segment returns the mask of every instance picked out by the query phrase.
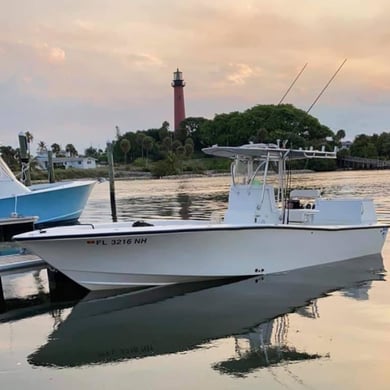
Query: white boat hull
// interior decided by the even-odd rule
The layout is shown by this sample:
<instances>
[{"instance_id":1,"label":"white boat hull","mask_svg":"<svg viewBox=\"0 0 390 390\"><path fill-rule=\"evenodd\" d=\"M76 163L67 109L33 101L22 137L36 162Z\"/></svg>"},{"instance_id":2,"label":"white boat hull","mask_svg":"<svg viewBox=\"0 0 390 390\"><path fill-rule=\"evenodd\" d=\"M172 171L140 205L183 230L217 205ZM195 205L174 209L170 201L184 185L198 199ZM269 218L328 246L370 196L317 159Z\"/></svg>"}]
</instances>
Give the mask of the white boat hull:
<instances>
[{"instance_id":1,"label":"white boat hull","mask_svg":"<svg viewBox=\"0 0 390 390\"><path fill-rule=\"evenodd\" d=\"M47 235L45 231L21 234L15 238L20 244L42 257L46 262L89 290L119 289L187 282L229 277L270 274L335 262L357 257L381 253L388 228L380 225L368 226L335 226L253 225L242 226L218 224L214 225L189 224L185 226L173 224L171 226L119 229L115 232L97 228L80 228L75 232L73 227L61 229L62 236L51 232Z\"/></svg>"},{"instance_id":2,"label":"white boat hull","mask_svg":"<svg viewBox=\"0 0 390 390\"><path fill-rule=\"evenodd\" d=\"M45 230L22 234L14 237L23 246L34 252L55 268L89 290L103 290L156 286L224 278L272 274L381 253L388 227L378 224L373 199L322 199L319 191L303 191L292 193L297 197L315 197L309 201L286 197L290 188L286 165L288 161L311 158L336 158L336 151L306 149L287 149L274 144L249 144L238 147L214 147L203 149L207 154L234 159L231 168L232 179L227 210L221 223L211 223L203 221L130 221L126 223L103 224ZM276 167L278 172L277 187L267 182L269 170Z\"/></svg>"}]
</instances>

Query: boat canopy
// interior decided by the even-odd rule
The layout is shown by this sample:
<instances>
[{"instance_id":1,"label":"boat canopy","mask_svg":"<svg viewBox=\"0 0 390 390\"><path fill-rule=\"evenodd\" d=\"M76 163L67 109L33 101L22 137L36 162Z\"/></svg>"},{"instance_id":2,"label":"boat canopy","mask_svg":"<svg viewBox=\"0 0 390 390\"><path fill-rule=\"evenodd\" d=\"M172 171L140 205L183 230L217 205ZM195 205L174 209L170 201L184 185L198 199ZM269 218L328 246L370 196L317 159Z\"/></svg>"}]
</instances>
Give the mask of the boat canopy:
<instances>
[{"instance_id":1,"label":"boat canopy","mask_svg":"<svg viewBox=\"0 0 390 390\"><path fill-rule=\"evenodd\" d=\"M241 221L246 212L250 221L260 221L260 223L279 223L280 220L286 223L286 200L289 196L286 163L289 160L312 159L336 159L336 149L332 152L326 151L324 147L320 151L313 148L305 149L291 149L282 147L278 144L251 143L243 146L221 146L215 145L211 147L202 149L204 153L215 156L228 158L233 160L231 167L231 174L232 182L229 197L229 203L227 215L229 220L238 214ZM272 170L278 175L272 186L268 184L269 174ZM305 194L317 199L318 193ZM276 205L281 205L280 213Z\"/></svg>"},{"instance_id":2,"label":"boat canopy","mask_svg":"<svg viewBox=\"0 0 390 390\"><path fill-rule=\"evenodd\" d=\"M237 147L231 146L222 146L214 145L211 147L201 149L204 153L215 156L235 159L236 158L249 158L262 160L267 158L269 161L292 160L317 158L336 159L336 149L332 152L327 151L323 148L322 150L316 150L312 148L308 149L290 149L281 147L275 144L253 143Z\"/></svg>"}]
</instances>

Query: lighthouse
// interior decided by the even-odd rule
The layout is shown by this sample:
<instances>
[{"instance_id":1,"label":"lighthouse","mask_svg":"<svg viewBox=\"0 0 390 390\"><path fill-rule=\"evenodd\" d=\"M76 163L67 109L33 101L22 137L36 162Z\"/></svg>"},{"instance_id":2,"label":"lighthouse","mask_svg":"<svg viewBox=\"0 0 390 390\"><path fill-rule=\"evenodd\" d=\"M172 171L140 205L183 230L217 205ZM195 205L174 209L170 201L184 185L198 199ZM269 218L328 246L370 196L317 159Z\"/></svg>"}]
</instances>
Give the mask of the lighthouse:
<instances>
[{"instance_id":1,"label":"lighthouse","mask_svg":"<svg viewBox=\"0 0 390 390\"><path fill-rule=\"evenodd\" d=\"M176 134L179 129L181 123L185 118L184 90L185 83L183 79L182 72L180 72L178 68L173 74L173 80L171 85L174 89L174 131Z\"/></svg>"}]
</instances>

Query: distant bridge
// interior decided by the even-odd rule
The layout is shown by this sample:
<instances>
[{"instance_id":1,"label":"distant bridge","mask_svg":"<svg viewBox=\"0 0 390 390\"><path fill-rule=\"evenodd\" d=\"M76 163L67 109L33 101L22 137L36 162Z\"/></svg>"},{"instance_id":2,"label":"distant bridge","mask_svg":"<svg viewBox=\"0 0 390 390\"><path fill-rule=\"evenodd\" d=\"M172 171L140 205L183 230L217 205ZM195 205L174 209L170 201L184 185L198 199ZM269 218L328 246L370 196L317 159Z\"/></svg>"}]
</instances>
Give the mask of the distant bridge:
<instances>
[{"instance_id":1,"label":"distant bridge","mask_svg":"<svg viewBox=\"0 0 390 390\"><path fill-rule=\"evenodd\" d=\"M340 168L361 169L390 169L390 160L371 159L358 157L354 157L348 156L350 157L346 157L338 158L338 165Z\"/></svg>"}]
</instances>

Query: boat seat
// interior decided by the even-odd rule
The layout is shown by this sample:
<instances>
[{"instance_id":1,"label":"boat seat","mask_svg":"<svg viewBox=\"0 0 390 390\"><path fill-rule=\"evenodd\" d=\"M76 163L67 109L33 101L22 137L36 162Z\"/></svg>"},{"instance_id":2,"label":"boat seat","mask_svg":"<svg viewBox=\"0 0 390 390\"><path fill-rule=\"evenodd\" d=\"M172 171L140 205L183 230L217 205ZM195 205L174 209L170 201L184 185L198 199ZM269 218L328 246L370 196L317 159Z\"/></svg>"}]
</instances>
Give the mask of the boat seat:
<instances>
[{"instance_id":1,"label":"boat seat","mask_svg":"<svg viewBox=\"0 0 390 390\"><path fill-rule=\"evenodd\" d=\"M290 199L297 198L313 198L311 199L319 198L321 194L320 190L308 189L298 189L296 190L292 190L290 193Z\"/></svg>"},{"instance_id":2,"label":"boat seat","mask_svg":"<svg viewBox=\"0 0 390 390\"><path fill-rule=\"evenodd\" d=\"M153 224L146 222L142 220L139 220L135 221L132 225L132 227L141 227L150 226L154 226Z\"/></svg>"}]
</instances>

